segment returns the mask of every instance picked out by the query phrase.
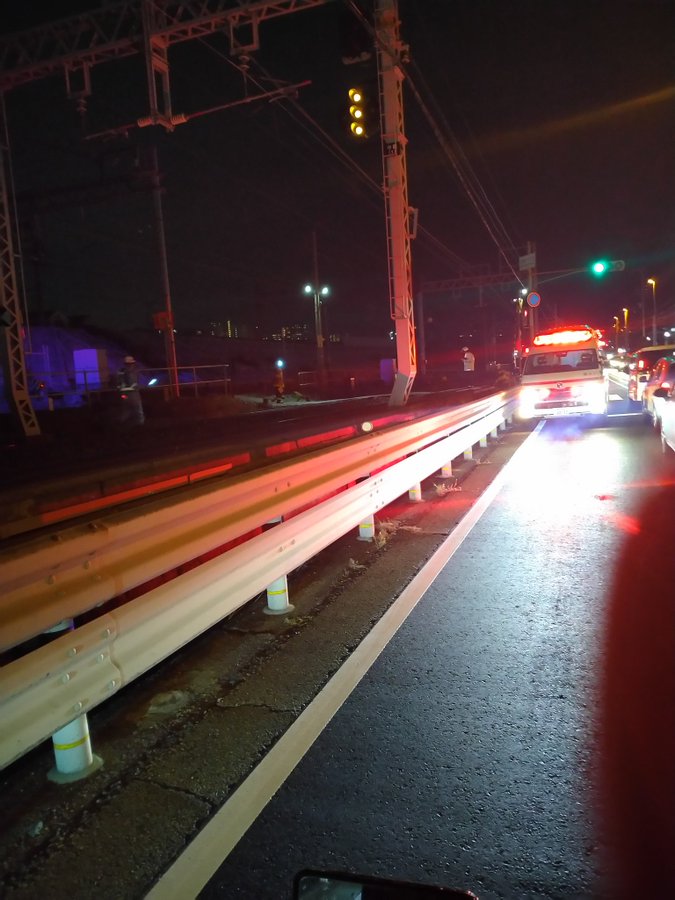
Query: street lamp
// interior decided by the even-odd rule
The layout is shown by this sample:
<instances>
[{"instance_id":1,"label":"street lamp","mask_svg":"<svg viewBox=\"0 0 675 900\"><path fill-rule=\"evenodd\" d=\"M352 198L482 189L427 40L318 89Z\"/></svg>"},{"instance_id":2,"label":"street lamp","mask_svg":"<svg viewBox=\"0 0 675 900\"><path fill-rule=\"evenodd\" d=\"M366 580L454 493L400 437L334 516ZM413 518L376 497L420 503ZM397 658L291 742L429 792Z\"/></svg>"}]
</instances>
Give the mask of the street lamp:
<instances>
[{"instance_id":1,"label":"street lamp","mask_svg":"<svg viewBox=\"0 0 675 900\"><path fill-rule=\"evenodd\" d=\"M321 298L329 296L330 290L327 286L312 285L308 283L304 287L304 293L308 295L313 295L314 300L315 330L317 350L317 363L319 371L322 374L324 370L324 339L322 327L321 304Z\"/></svg>"},{"instance_id":2,"label":"street lamp","mask_svg":"<svg viewBox=\"0 0 675 900\"><path fill-rule=\"evenodd\" d=\"M656 325L656 295L655 297L656 280L652 278L647 279L647 284L651 286L652 290L653 307L652 318L652 338L655 346L657 342Z\"/></svg>"}]
</instances>

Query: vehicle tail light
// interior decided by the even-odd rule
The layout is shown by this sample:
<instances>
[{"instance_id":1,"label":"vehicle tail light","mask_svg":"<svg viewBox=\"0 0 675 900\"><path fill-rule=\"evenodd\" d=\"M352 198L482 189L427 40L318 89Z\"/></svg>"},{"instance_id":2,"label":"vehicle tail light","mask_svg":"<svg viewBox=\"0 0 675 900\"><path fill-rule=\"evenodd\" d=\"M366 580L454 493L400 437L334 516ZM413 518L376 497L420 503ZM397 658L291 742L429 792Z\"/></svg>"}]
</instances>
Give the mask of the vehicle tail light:
<instances>
[{"instance_id":1,"label":"vehicle tail light","mask_svg":"<svg viewBox=\"0 0 675 900\"><path fill-rule=\"evenodd\" d=\"M520 394L519 414L521 418L530 418L535 415L535 408L537 403L547 398L550 393L550 389L542 387L530 386L526 386L521 389Z\"/></svg>"},{"instance_id":2,"label":"vehicle tail light","mask_svg":"<svg viewBox=\"0 0 675 900\"><path fill-rule=\"evenodd\" d=\"M550 395L550 388L527 386L521 390L521 401L528 403L535 403L545 399Z\"/></svg>"},{"instance_id":3,"label":"vehicle tail light","mask_svg":"<svg viewBox=\"0 0 675 900\"><path fill-rule=\"evenodd\" d=\"M665 381L661 384L661 388L665 389L666 390L670 390L672 386L671 382L667 381Z\"/></svg>"}]
</instances>

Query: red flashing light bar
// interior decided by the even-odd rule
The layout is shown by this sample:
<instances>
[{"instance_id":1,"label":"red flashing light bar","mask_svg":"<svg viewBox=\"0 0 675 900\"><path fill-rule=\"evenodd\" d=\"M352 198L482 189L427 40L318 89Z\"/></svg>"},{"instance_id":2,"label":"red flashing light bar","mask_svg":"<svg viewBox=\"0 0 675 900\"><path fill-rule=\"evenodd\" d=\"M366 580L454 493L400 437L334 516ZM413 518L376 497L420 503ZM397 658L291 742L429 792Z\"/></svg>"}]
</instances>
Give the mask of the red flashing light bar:
<instances>
[{"instance_id":1,"label":"red flashing light bar","mask_svg":"<svg viewBox=\"0 0 675 900\"><path fill-rule=\"evenodd\" d=\"M578 343L590 341L596 334L590 329L583 329L581 330L563 330L536 335L534 338L533 343L538 346L554 345Z\"/></svg>"}]
</instances>

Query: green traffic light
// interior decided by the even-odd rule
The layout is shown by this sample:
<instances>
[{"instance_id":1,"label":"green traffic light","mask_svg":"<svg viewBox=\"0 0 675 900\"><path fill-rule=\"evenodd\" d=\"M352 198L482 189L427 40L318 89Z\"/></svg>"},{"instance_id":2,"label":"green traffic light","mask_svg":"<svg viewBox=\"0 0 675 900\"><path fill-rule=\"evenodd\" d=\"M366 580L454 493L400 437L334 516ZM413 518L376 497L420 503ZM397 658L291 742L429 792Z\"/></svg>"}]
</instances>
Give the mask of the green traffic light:
<instances>
[{"instance_id":1,"label":"green traffic light","mask_svg":"<svg viewBox=\"0 0 675 900\"><path fill-rule=\"evenodd\" d=\"M596 276L600 276L606 273L609 269L609 265L607 261L602 260L598 260L591 265L591 270Z\"/></svg>"}]
</instances>

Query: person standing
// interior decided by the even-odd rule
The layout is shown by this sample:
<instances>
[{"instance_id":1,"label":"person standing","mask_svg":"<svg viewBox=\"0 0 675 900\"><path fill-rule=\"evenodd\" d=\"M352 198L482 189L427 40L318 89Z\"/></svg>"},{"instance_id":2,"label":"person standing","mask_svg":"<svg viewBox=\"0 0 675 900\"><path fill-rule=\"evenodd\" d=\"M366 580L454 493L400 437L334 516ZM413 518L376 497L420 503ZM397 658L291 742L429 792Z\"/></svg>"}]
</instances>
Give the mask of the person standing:
<instances>
[{"instance_id":1,"label":"person standing","mask_svg":"<svg viewBox=\"0 0 675 900\"><path fill-rule=\"evenodd\" d=\"M133 424L140 425L144 424L144 413L138 380L138 370L134 356L128 355L124 358L124 363L118 372L118 384L122 405L120 422L125 424L128 420Z\"/></svg>"},{"instance_id":2,"label":"person standing","mask_svg":"<svg viewBox=\"0 0 675 900\"><path fill-rule=\"evenodd\" d=\"M465 373L473 373L475 368L475 355L471 352L469 348L465 346L462 348L463 354L463 368Z\"/></svg>"}]
</instances>

